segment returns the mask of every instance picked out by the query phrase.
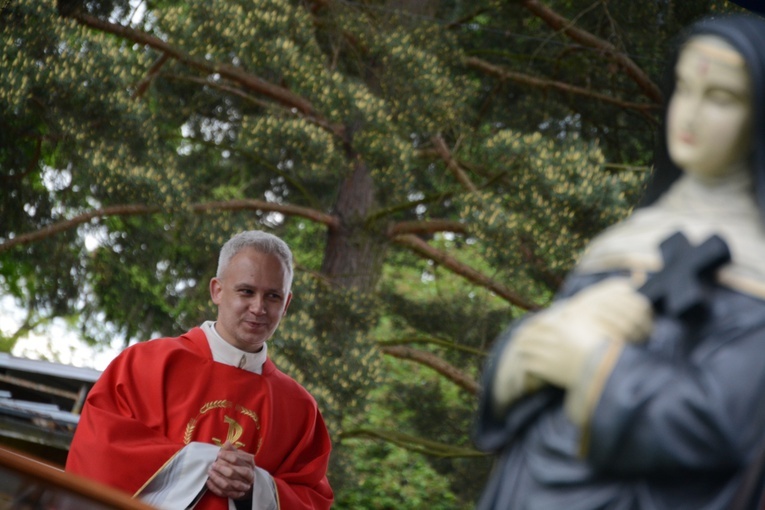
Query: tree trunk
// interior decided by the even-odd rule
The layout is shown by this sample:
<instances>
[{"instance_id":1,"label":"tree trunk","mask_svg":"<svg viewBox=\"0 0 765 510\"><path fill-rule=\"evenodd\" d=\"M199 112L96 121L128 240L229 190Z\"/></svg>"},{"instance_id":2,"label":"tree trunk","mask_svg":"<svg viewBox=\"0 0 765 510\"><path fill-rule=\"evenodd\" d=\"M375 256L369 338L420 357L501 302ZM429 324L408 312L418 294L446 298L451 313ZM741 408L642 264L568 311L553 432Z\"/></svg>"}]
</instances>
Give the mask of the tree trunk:
<instances>
[{"instance_id":1,"label":"tree trunk","mask_svg":"<svg viewBox=\"0 0 765 510\"><path fill-rule=\"evenodd\" d=\"M329 229L322 268L322 273L330 279L338 287L357 290L365 294L372 292L380 276L385 249L384 237L375 235L375 231L365 224L365 220L374 203L374 183L368 168L364 162L357 157L353 172L340 187L334 213L340 218L340 226Z\"/></svg>"}]
</instances>

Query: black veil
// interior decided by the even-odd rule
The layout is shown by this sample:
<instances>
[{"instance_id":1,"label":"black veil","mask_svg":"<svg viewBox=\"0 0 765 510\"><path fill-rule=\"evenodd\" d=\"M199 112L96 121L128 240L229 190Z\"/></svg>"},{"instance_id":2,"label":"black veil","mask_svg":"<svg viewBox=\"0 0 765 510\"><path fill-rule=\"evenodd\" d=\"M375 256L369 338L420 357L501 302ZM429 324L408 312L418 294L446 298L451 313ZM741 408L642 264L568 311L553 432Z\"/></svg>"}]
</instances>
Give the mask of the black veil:
<instances>
[{"instance_id":1,"label":"black veil","mask_svg":"<svg viewBox=\"0 0 765 510\"><path fill-rule=\"evenodd\" d=\"M671 56L666 76L664 117L656 151L655 168L639 206L641 207L651 205L678 179L682 172L670 159L666 139L666 117L667 105L675 88L674 68L684 44L691 38L702 35L719 36L730 44L743 56L752 82L753 124L752 144L750 157L751 167L755 173L754 177L756 200L763 219L765 222L765 19L751 15L738 14L705 19L690 26L682 35Z\"/></svg>"}]
</instances>

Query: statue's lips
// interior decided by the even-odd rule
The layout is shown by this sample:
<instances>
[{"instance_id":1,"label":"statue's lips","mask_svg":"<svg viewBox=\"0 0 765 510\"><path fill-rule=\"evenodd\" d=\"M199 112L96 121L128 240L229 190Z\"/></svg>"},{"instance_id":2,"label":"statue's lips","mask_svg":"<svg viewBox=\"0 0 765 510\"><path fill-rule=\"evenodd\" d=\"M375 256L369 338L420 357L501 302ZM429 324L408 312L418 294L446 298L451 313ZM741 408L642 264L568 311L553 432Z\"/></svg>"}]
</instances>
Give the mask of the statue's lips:
<instances>
[{"instance_id":1,"label":"statue's lips","mask_svg":"<svg viewBox=\"0 0 765 510\"><path fill-rule=\"evenodd\" d=\"M695 137L691 134L687 132L682 132L684 133L680 133L676 136L677 140L684 144L689 145L695 145L696 141Z\"/></svg>"}]
</instances>

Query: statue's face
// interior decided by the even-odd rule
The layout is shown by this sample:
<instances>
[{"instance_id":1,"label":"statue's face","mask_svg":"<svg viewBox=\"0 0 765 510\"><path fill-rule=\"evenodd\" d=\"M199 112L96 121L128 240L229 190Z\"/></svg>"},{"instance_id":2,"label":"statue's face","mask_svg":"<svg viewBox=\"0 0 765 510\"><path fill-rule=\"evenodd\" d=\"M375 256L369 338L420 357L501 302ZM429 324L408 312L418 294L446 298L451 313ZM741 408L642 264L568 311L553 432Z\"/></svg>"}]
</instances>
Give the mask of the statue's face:
<instances>
[{"instance_id":1,"label":"statue's face","mask_svg":"<svg viewBox=\"0 0 765 510\"><path fill-rule=\"evenodd\" d=\"M686 172L701 178L720 178L745 168L751 145L751 127L752 93L750 80L743 57L723 39L715 36L699 36L691 39L682 50L676 66L676 88L670 100L667 116L667 143L670 156L675 164Z\"/></svg>"}]
</instances>

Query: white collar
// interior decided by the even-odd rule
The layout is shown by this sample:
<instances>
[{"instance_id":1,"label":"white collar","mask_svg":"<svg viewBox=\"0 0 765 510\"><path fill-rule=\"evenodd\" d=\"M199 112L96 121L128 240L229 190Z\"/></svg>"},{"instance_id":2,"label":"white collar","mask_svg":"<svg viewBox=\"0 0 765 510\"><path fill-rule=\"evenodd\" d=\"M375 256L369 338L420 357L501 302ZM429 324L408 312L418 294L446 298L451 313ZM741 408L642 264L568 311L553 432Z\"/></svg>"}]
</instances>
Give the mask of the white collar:
<instances>
[{"instance_id":1,"label":"white collar","mask_svg":"<svg viewBox=\"0 0 765 510\"><path fill-rule=\"evenodd\" d=\"M626 220L609 228L591 242L575 269L578 273L590 273L613 269L626 269L639 272L659 270L663 264L659 247L662 241L677 231L683 232L693 245L699 244L713 234L719 235L727 243L732 255L732 262L718 271L718 279L725 285L765 299L765 257L765 227L755 201L751 176L746 173L737 173L716 182L705 182L686 175L677 180L654 205L636 211Z\"/></svg>"},{"instance_id":2,"label":"white collar","mask_svg":"<svg viewBox=\"0 0 765 510\"><path fill-rule=\"evenodd\" d=\"M215 321L206 321L200 326L206 335L212 354L213 360L216 362L237 367L258 374L262 374L262 368L267 358L267 344L264 344L262 349L258 352L252 353L241 350L232 345L226 341L220 336L215 327Z\"/></svg>"}]
</instances>

